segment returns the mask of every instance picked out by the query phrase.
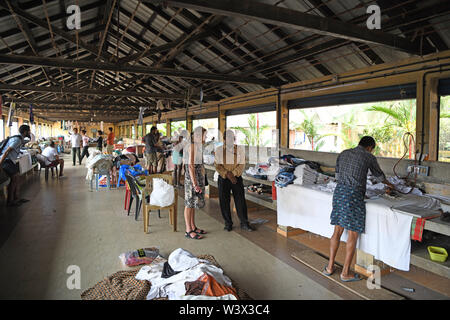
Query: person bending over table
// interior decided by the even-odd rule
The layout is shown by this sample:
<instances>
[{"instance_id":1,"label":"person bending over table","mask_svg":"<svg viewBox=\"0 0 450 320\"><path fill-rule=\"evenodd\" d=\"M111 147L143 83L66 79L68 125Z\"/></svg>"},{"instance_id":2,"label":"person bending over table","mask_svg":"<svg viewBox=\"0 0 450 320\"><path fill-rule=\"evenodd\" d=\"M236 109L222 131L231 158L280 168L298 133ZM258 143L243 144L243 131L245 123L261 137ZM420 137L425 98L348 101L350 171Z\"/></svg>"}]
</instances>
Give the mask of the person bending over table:
<instances>
[{"instance_id":1,"label":"person bending over table","mask_svg":"<svg viewBox=\"0 0 450 320\"><path fill-rule=\"evenodd\" d=\"M357 281L362 279L356 274L350 273L350 267L354 254L359 234L364 233L365 227L366 208L364 200L365 196L368 170L381 182L388 185L388 189L394 187L386 179L384 173L380 168L376 158L372 153L376 145L375 140L369 136L365 136L361 138L358 146L354 148L345 150L339 154L336 163L336 171L337 185L333 194L331 218L331 225L334 225L334 232L330 240L330 256L329 263L323 268L323 274L329 276L333 274L335 258L340 243L340 239L344 230L348 230L348 238L346 244L346 252L344 265L340 277L341 281L346 282Z\"/></svg>"},{"instance_id":2,"label":"person bending over table","mask_svg":"<svg viewBox=\"0 0 450 320\"><path fill-rule=\"evenodd\" d=\"M245 151L239 150L237 145L235 145L235 137L233 131L227 130L224 134L224 145L219 147L215 151L215 166L216 170L219 174L218 183L219 197L219 201L221 212L225 222L224 230L231 231L233 222L232 221L230 208L231 192L233 193L234 200L238 216L240 220L241 229L247 231L252 231L255 229L248 223L247 207L245 197L245 190L243 182L242 174L245 167Z\"/></svg>"},{"instance_id":3,"label":"person bending over table","mask_svg":"<svg viewBox=\"0 0 450 320\"><path fill-rule=\"evenodd\" d=\"M64 160L60 158L56 149L54 141L51 141L50 145L45 148L42 152L42 155L46 157L51 163L51 165L59 165L60 167L60 171L59 176L62 177L63 175L64 164Z\"/></svg>"},{"instance_id":4,"label":"person bending over table","mask_svg":"<svg viewBox=\"0 0 450 320\"><path fill-rule=\"evenodd\" d=\"M7 203L7 207L18 206L24 203L30 201L26 199L19 199L19 183L20 179L19 172L19 167L16 161L19 156L21 147L25 144L24 138L30 138L31 128L27 125L21 125L19 129L19 135L9 137L7 142L0 154L0 168L10 177L10 182L8 186Z\"/></svg>"}]
</instances>

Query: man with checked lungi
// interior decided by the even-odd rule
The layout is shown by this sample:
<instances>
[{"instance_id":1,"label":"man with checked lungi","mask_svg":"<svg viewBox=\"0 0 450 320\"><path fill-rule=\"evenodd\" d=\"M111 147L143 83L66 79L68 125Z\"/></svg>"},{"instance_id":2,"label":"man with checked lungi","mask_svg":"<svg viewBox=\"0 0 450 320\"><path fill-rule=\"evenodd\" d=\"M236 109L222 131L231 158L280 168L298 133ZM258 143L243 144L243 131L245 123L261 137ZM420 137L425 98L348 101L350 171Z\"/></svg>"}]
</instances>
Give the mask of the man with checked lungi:
<instances>
[{"instance_id":1,"label":"man with checked lungi","mask_svg":"<svg viewBox=\"0 0 450 320\"><path fill-rule=\"evenodd\" d=\"M333 196L333 208L331 214L331 224L335 226L333 234L330 241L330 257L328 265L324 267L323 274L330 276L334 271L334 264L335 258L340 242L341 236L344 230L348 230L348 238L346 244L346 253L344 265L340 277L342 282L348 282L362 280L357 274L350 273L350 267L354 254L359 234L364 233L365 227L366 206L364 201L366 188L368 169L376 179L393 189L393 186L387 181L383 172L380 168L376 158L372 153L376 145L375 140L369 136L364 136L360 141L358 146L354 148L345 150L339 154L336 164L336 172L337 184Z\"/></svg>"}]
</instances>

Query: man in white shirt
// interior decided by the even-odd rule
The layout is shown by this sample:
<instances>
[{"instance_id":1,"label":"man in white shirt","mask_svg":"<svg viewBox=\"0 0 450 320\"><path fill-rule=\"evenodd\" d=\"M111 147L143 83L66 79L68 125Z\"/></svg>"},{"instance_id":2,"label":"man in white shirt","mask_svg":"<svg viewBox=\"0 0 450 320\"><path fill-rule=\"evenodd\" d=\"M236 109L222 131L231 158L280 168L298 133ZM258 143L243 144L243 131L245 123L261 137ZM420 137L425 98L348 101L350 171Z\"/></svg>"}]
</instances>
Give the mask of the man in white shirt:
<instances>
[{"instance_id":1,"label":"man in white shirt","mask_svg":"<svg viewBox=\"0 0 450 320\"><path fill-rule=\"evenodd\" d=\"M47 147L42 151L42 155L46 157L51 163L51 164L55 166L59 164L60 168L60 171L59 176L62 177L63 176L64 160L59 158L59 156L55 146L55 142L51 141L50 145Z\"/></svg>"},{"instance_id":2,"label":"man in white shirt","mask_svg":"<svg viewBox=\"0 0 450 320\"><path fill-rule=\"evenodd\" d=\"M73 133L71 136L71 140L73 159L73 164L75 167L76 163L76 155L78 155L79 163L81 166L81 152L80 150L82 142L82 138L80 134L78 134L78 129L76 128L74 128Z\"/></svg>"}]
</instances>

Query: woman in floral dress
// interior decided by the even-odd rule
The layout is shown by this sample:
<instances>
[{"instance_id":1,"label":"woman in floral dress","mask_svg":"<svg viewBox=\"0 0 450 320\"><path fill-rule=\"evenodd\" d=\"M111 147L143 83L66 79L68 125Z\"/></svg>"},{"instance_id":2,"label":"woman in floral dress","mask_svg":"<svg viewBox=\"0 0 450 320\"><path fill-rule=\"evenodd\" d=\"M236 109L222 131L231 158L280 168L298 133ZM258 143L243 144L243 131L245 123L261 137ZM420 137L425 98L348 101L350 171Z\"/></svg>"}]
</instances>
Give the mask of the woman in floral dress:
<instances>
[{"instance_id":1,"label":"woman in floral dress","mask_svg":"<svg viewBox=\"0 0 450 320\"><path fill-rule=\"evenodd\" d=\"M203 230L196 227L195 220L195 209L200 209L204 207L205 203L205 169L203 163L203 158L202 147L205 141L206 135L206 129L202 127L197 127L191 135L190 143L187 143L183 152L185 167L185 209L184 213L186 226L186 230L185 237L191 239L202 239L204 234L207 233Z\"/></svg>"}]
</instances>

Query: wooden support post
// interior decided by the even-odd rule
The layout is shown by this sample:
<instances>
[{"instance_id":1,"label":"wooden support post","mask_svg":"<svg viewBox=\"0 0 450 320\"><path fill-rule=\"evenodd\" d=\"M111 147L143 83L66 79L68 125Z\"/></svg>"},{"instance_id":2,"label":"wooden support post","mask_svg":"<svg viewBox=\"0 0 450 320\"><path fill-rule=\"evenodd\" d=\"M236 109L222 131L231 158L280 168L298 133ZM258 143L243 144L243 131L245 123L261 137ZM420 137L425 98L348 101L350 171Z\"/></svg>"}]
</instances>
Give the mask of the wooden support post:
<instances>
[{"instance_id":1,"label":"wooden support post","mask_svg":"<svg viewBox=\"0 0 450 320\"><path fill-rule=\"evenodd\" d=\"M188 116L186 120L186 129L189 133L193 132L193 121L192 116Z\"/></svg>"},{"instance_id":2,"label":"wooden support post","mask_svg":"<svg viewBox=\"0 0 450 320\"><path fill-rule=\"evenodd\" d=\"M306 231L301 229L289 227L287 226L278 225L277 232L278 233L283 236L287 238L293 236L301 234L308 232Z\"/></svg>"},{"instance_id":3,"label":"wooden support post","mask_svg":"<svg viewBox=\"0 0 450 320\"><path fill-rule=\"evenodd\" d=\"M167 137L171 137L172 134L171 129L171 121L170 119L166 119L166 135Z\"/></svg>"},{"instance_id":4,"label":"wooden support post","mask_svg":"<svg viewBox=\"0 0 450 320\"><path fill-rule=\"evenodd\" d=\"M355 271L356 272L365 276L369 277L373 275L373 271L368 270L373 266L377 266L380 270L380 276L387 274L394 270L389 267L383 263L377 260L375 260L374 256L364 252L356 248L356 263L354 267Z\"/></svg>"},{"instance_id":5,"label":"wooden support post","mask_svg":"<svg viewBox=\"0 0 450 320\"><path fill-rule=\"evenodd\" d=\"M432 78L427 84L426 88L428 93L426 101L428 106L426 107L429 112L429 134L428 132L429 140L429 160L436 161L438 160L439 140L439 134L438 130L439 126L439 101L438 88L439 78Z\"/></svg>"},{"instance_id":6,"label":"wooden support post","mask_svg":"<svg viewBox=\"0 0 450 320\"><path fill-rule=\"evenodd\" d=\"M223 141L223 133L225 132L226 128L226 115L225 110L219 110L219 115L218 119L219 123L218 122L219 137L219 141Z\"/></svg>"},{"instance_id":7,"label":"wooden support post","mask_svg":"<svg viewBox=\"0 0 450 320\"><path fill-rule=\"evenodd\" d=\"M423 99L424 95L426 96L423 86L424 80L422 74L424 73L419 73L419 78L417 81L416 111L416 151L420 152L422 148L422 135L423 137L423 154L429 154L429 134L428 136L429 131L427 118L428 120L426 101L428 99ZM423 125L423 130L421 129Z\"/></svg>"},{"instance_id":8,"label":"wooden support post","mask_svg":"<svg viewBox=\"0 0 450 320\"><path fill-rule=\"evenodd\" d=\"M280 123L277 123L277 127L280 137L280 148L288 148L289 146L289 111L287 105L288 101L286 100L282 100L280 105L278 106L277 107L277 113L281 113L279 114L281 115L277 116L277 120L280 119Z\"/></svg>"}]
</instances>

